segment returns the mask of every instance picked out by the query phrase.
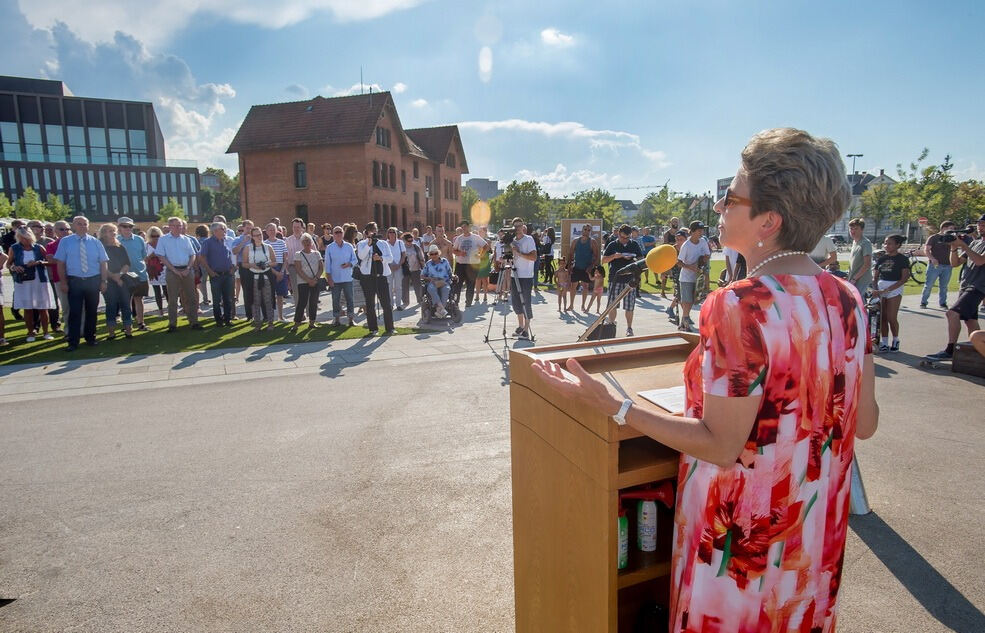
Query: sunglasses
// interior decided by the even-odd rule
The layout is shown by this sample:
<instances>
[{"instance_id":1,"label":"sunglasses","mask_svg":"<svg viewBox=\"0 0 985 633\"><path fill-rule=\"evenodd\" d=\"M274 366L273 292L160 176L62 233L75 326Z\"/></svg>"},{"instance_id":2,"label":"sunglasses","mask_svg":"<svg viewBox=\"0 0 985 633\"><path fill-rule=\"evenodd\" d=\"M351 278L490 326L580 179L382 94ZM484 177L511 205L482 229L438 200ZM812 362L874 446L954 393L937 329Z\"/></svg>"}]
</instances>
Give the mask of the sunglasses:
<instances>
[{"instance_id":1,"label":"sunglasses","mask_svg":"<svg viewBox=\"0 0 985 633\"><path fill-rule=\"evenodd\" d=\"M753 203L751 199L737 195L731 189L727 189L725 195L722 200L723 208L727 208L736 204L751 206Z\"/></svg>"},{"instance_id":2,"label":"sunglasses","mask_svg":"<svg viewBox=\"0 0 985 633\"><path fill-rule=\"evenodd\" d=\"M343 231L333 231L333 234L336 235L342 235L343 233Z\"/></svg>"}]
</instances>

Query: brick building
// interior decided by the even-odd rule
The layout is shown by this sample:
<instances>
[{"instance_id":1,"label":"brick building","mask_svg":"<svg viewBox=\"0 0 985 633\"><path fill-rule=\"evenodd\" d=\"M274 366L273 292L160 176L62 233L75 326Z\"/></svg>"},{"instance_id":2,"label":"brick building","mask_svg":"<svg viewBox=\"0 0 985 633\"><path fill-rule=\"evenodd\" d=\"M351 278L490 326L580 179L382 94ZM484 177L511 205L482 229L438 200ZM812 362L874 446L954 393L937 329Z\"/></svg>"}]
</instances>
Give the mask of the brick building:
<instances>
[{"instance_id":1,"label":"brick building","mask_svg":"<svg viewBox=\"0 0 985 633\"><path fill-rule=\"evenodd\" d=\"M262 223L276 216L284 222L295 216L317 224L353 222L360 226L373 219L382 227L395 226L406 229L441 223L452 227L461 217L460 189L461 177L468 169L457 125L404 130L389 92L333 98L316 97L306 101L252 106L226 153L238 153L243 217Z\"/></svg>"}]
</instances>

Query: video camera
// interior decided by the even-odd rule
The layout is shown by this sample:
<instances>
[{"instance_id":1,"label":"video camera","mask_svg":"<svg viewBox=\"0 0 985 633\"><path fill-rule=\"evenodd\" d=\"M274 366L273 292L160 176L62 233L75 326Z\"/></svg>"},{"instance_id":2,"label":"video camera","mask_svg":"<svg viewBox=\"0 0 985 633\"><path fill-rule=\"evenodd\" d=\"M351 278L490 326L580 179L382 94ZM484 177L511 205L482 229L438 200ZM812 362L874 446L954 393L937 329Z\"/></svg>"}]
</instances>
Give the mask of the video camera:
<instances>
[{"instance_id":1,"label":"video camera","mask_svg":"<svg viewBox=\"0 0 985 633\"><path fill-rule=\"evenodd\" d=\"M516 229L510 228L511 229L504 230L502 238L500 240L503 246L502 253L502 259L509 261L513 261L513 256L511 248L512 243L516 237Z\"/></svg>"},{"instance_id":2,"label":"video camera","mask_svg":"<svg viewBox=\"0 0 985 633\"><path fill-rule=\"evenodd\" d=\"M974 229L964 228L966 229L948 230L940 237L940 242L945 243L950 243L960 238L963 241L967 242L968 240L963 237L974 233Z\"/></svg>"}]
</instances>

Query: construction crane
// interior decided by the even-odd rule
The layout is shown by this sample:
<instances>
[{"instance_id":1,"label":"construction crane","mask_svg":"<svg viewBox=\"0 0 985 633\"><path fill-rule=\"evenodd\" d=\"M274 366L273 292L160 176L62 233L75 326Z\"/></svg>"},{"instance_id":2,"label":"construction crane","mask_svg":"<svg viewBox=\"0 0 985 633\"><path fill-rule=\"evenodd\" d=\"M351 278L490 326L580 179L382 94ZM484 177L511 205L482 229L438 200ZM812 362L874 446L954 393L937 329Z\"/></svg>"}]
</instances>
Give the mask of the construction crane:
<instances>
[{"instance_id":1,"label":"construction crane","mask_svg":"<svg viewBox=\"0 0 985 633\"><path fill-rule=\"evenodd\" d=\"M662 185L653 185L633 186L613 187L609 187L610 190L632 190L655 189L661 189L668 186L670 178Z\"/></svg>"}]
</instances>

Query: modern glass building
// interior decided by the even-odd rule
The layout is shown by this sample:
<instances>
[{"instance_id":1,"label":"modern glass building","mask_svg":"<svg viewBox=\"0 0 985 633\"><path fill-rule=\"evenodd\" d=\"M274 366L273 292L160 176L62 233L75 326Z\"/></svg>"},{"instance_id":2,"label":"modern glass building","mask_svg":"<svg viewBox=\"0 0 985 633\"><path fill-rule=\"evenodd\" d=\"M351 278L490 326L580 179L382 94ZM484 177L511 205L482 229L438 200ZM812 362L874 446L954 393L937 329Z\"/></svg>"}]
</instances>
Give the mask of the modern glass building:
<instances>
[{"instance_id":1,"label":"modern glass building","mask_svg":"<svg viewBox=\"0 0 985 633\"><path fill-rule=\"evenodd\" d=\"M152 103L75 97L61 81L0 76L0 189L13 203L29 187L37 191L43 201L56 194L77 213L84 214L92 220L110 221L114 218L125 215L144 222L156 220L156 215L169 198L175 198L191 218L199 213L199 174L195 161L168 160L165 155L164 140Z\"/></svg>"}]
</instances>

